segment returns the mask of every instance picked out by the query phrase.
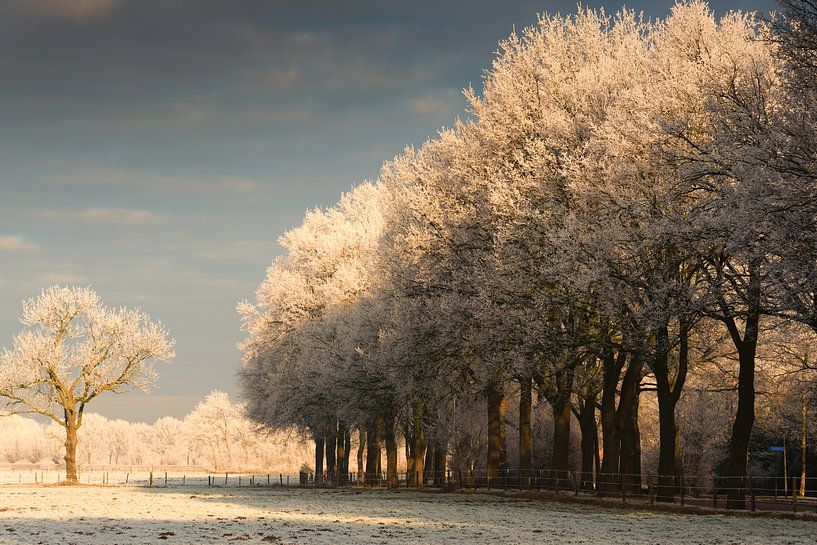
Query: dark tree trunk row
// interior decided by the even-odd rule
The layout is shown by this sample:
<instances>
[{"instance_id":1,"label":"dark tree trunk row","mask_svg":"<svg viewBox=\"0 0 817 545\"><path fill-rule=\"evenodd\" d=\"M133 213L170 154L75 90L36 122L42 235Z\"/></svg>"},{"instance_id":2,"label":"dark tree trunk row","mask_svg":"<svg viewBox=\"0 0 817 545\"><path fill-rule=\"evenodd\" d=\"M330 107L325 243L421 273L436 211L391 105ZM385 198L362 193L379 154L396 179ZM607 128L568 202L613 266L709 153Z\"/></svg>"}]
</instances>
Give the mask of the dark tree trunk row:
<instances>
[{"instance_id":1,"label":"dark tree trunk row","mask_svg":"<svg viewBox=\"0 0 817 545\"><path fill-rule=\"evenodd\" d=\"M551 464L553 486L560 488L570 486L567 475L570 446L571 414L571 397L575 372L573 366L566 366L556 371L554 388L550 401L553 411L553 417L554 431Z\"/></svg>"},{"instance_id":2,"label":"dark tree trunk row","mask_svg":"<svg viewBox=\"0 0 817 545\"><path fill-rule=\"evenodd\" d=\"M659 447L658 478L656 499L661 502L672 502L680 486L680 479L683 474L683 465L680 455L680 448L675 413L676 406L686 379L688 364L688 332L686 324L682 320L679 331L678 367L674 377L670 377L669 362L670 352L669 333L666 325L657 329L655 333L656 350L652 363L652 370L655 377L659 412Z\"/></svg>"},{"instance_id":3,"label":"dark tree trunk row","mask_svg":"<svg viewBox=\"0 0 817 545\"><path fill-rule=\"evenodd\" d=\"M590 395L586 395L581 398L578 417L581 434L581 478L580 485L583 490L593 490L594 465L598 457L598 446L596 414L596 408L597 402L595 392Z\"/></svg>"},{"instance_id":4,"label":"dark tree trunk row","mask_svg":"<svg viewBox=\"0 0 817 545\"><path fill-rule=\"evenodd\" d=\"M335 430L327 435L325 441L325 445L327 473L327 478L330 484L334 484L337 482L336 477L336 457L337 453L336 449L337 445L337 431Z\"/></svg>"},{"instance_id":5,"label":"dark tree trunk row","mask_svg":"<svg viewBox=\"0 0 817 545\"><path fill-rule=\"evenodd\" d=\"M632 385L633 390L625 390L623 386L619 409L621 413L621 447L619 469L621 484L628 492L635 493L641 490L641 455L640 432L638 419L639 399L640 390L637 383Z\"/></svg>"},{"instance_id":6,"label":"dark tree trunk row","mask_svg":"<svg viewBox=\"0 0 817 545\"><path fill-rule=\"evenodd\" d=\"M384 434L387 462L387 481L389 488L396 488L398 484L397 477L397 445L394 427L394 418L388 418L385 424Z\"/></svg>"},{"instance_id":7,"label":"dark tree trunk row","mask_svg":"<svg viewBox=\"0 0 817 545\"><path fill-rule=\"evenodd\" d=\"M603 384L601 409L603 456L600 471L597 479L599 494L614 494L618 492L622 473L635 472L636 461L633 456L638 455L637 466L640 474L640 448L634 443L638 440L637 421L637 401L642 371L642 361L638 353L631 356L622 380L617 405L616 400L621 373L628 359L628 355L625 349L621 348L616 355L612 350L607 350L602 358L603 370ZM622 468L622 458L625 464Z\"/></svg>"},{"instance_id":8,"label":"dark tree trunk row","mask_svg":"<svg viewBox=\"0 0 817 545\"><path fill-rule=\"evenodd\" d=\"M379 477L378 462L381 456L381 452L376 437L377 432L376 427L376 421L372 420L369 424L367 431L367 436L368 440L367 447L367 454L365 476L365 481L369 486L376 484Z\"/></svg>"},{"instance_id":9,"label":"dark tree trunk row","mask_svg":"<svg viewBox=\"0 0 817 545\"><path fill-rule=\"evenodd\" d=\"M526 377L520 381L519 422L519 468L521 483L525 486L530 486L532 482L532 472L533 466L532 461L533 449L531 427L532 393L532 381L530 377Z\"/></svg>"},{"instance_id":10,"label":"dark tree trunk row","mask_svg":"<svg viewBox=\"0 0 817 545\"><path fill-rule=\"evenodd\" d=\"M496 385L489 388L487 395L488 431L487 476L488 486L499 486L501 479L501 472L503 468L504 437L503 422L503 407L505 399L500 385Z\"/></svg>"},{"instance_id":11,"label":"dark tree trunk row","mask_svg":"<svg viewBox=\"0 0 817 545\"><path fill-rule=\"evenodd\" d=\"M323 479L324 469L324 453L326 436L318 433L315 438L315 481L320 483Z\"/></svg>"},{"instance_id":12,"label":"dark tree trunk row","mask_svg":"<svg viewBox=\"0 0 817 545\"><path fill-rule=\"evenodd\" d=\"M359 444L357 452L357 482L364 482L366 473L364 467L364 455L367 448L367 433L363 426L358 426L358 430Z\"/></svg>"}]
</instances>

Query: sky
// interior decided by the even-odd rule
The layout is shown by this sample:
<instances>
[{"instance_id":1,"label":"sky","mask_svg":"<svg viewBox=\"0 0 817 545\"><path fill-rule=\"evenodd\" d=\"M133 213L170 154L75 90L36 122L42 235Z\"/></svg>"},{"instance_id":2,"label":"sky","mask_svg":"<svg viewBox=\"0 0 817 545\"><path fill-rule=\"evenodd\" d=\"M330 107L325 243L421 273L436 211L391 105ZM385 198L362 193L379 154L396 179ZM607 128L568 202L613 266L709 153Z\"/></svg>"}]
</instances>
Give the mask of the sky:
<instances>
[{"instance_id":1,"label":"sky","mask_svg":"<svg viewBox=\"0 0 817 545\"><path fill-rule=\"evenodd\" d=\"M464 114L463 88L480 88L482 72L490 65L500 39L535 22L537 13L574 12L575 1L496 0L385 2L381 0L222 1L206 0L1 0L0 11L0 346L9 347L20 329L21 302L53 284L92 286L107 304L137 306L166 325L176 340L176 360L158 366L160 380L150 394L102 395L87 409L112 418L151 422L162 415L182 416L214 388L238 396L234 378L241 359L235 344L243 338L235 306L240 299L252 299L269 263L282 251L276 238L299 223L306 209L333 204L356 183L377 177L380 165L411 145L418 145ZM710 4L718 15L732 9L770 11L773 1L721 0ZM667 15L671 1L633 1L626 5L652 18ZM585 2L613 13L622 6L617 2Z\"/></svg>"}]
</instances>

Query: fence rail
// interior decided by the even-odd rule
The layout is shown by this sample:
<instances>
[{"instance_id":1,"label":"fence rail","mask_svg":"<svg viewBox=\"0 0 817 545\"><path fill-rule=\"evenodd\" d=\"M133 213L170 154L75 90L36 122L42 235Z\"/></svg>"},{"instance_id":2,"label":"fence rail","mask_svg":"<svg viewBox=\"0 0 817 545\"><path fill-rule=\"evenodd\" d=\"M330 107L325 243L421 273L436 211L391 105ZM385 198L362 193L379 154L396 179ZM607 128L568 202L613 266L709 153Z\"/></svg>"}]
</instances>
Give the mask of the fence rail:
<instances>
[{"instance_id":1,"label":"fence rail","mask_svg":"<svg viewBox=\"0 0 817 545\"><path fill-rule=\"evenodd\" d=\"M411 488L549 491L553 493L587 497L602 497L627 502L688 506L717 509L741 509L751 511L802 512L817 513L817 478L807 478L803 484L797 476L786 480L756 476L745 477L638 474L606 474L584 475L578 472L545 470L506 470L493 472L451 469L441 472L425 471L419 480L413 473L399 473L390 485L397 488ZM317 476L311 473L223 473L192 471L187 467L179 471L117 468L86 470L79 475L82 484L164 487L196 486L201 487L390 487L386 474L351 473L342 475L328 473ZM41 484L58 483L66 477L64 471L53 469L19 468L3 468L0 472L0 484Z\"/></svg>"},{"instance_id":2,"label":"fence rail","mask_svg":"<svg viewBox=\"0 0 817 545\"><path fill-rule=\"evenodd\" d=\"M545 491L576 496L613 498L625 502L640 502L651 505L660 504L719 509L739 509L751 511L784 511L817 513L817 478L807 478L805 484L806 495L801 495L801 479L794 477L785 481L771 477L689 476L646 474L606 474L584 475L579 472L544 470L508 470L491 473L485 471L447 470L443 472L426 471L418 482L421 488L492 490L526 490ZM342 475L325 474L316 478L311 474L306 477L304 484L311 486L341 487L352 486L387 487L389 483L385 474L365 476L356 474ZM399 473L392 486L408 488L410 483L417 484L418 480L410 473Z\"/></svg>"},{"instance_id":3,"label":"fence rail","mask_svg":"<svg viewBox=\"0 0 817 545\"><path fill-rule=\"evenodd\" d=\"M298 484L299 475L290 473L212 472L191 471L167 469L139 469L87 469L79 473L79 483L98 485L125 485L155 487L164 486L184 486L188 485L203 486L292 486ZM0 472L0 484L53 484L62 482L65 478L65 471L58 469L12 468L3 468Z\"/></svg>"}]
</instances>

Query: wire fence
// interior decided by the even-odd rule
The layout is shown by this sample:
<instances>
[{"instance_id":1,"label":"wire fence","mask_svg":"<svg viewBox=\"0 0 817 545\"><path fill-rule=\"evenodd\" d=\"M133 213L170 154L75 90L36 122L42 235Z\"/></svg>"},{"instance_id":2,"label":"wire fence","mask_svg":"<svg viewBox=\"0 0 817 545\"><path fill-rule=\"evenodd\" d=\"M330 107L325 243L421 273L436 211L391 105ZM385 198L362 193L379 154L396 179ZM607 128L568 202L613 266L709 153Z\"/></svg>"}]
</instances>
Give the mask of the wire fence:
<instances>
[{"instance_id":1,"label":"wire fence","mask_svg":"<svg viewBox=\"0 0 817 545\"><path fill-rule=\"evenodd\" d=\"M578 497L600 497L623 502L639 502L645 505L675 505L686 507L803 513L817 513L817 478L780 477L754 476L747 477L639 474L583 474L579 472L546 470L505 470L493 472L451 469L440 472L426 471L420 476L410 472L399 473L390 480L385 473L325 473L317 476L313 473L214 472L192 467L184 468L111 468L99 467L82 471L79 476L79 483L94 485L123 485L141 487L180 487L189 486L219 488L224 487L344 487L499 490L542 491ZM0 484L56 484L65 480L64 469L4 468L0 470Z\"/></svg>"},{"instance_id":2,"label":"wire fence","mask_svg":"<svg viewBox=\"0 0 817 545\"><path fill-rule=\"evenodd\" d=\"M123 485L153 487L202 486L216 487L277 486L282 487L299 485L299 475L290 473L217 472L195 471L187 471L170 468L166 469L156 469L135 467L128 469L109 469L105 468L87 469L79 472L78 479L79 484L98 485ZM65 471L60 469L16 468L5 468L0 471L0 484L57 484L63 482L66 477Z\"/></svg>"},{"instance_id":3,"label":"wire fence","mask_svg":"<svg viewBox=\"0 0 817 545\"><path fill-rule=\"evenodd\" d=\"M739 509L751 511L802 512L817 513L817 478L808 478L803 481L796 476L788 479L759 476L742 477L641 474L583 474L579 472L546 470L505 470L493 472L466 470L447 470L443 472L424 471L421 479L411 473L399 473L390 484L386 474L364 475L355 474L343 475L324 474L317 479L311 474L301 483L306 485L338 487L351 486L454 489L547 491L557 494L567 494L579 497L601 497L627 502L638 502L651 505L662 504L717 509Z\"/></svg>"}]
</instances>

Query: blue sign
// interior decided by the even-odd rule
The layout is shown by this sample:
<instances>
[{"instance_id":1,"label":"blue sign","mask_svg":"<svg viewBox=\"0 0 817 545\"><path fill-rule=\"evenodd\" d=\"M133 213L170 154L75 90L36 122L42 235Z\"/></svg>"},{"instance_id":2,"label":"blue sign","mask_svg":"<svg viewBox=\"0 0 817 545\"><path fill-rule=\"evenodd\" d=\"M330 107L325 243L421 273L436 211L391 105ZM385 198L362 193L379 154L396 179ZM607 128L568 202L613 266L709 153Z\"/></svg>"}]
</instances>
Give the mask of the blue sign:
<instances>
[{"instance_id":1,"label":"blue sign","mask_svg":"<svg viewBox=\"0 0 817 545\"><path fill-rule=\"evenodd\" d=\"M774 452L784 452L784 450L785 450L783 446L770 446L769 449L769 451Z\"/></svg>"}]
</instances>

